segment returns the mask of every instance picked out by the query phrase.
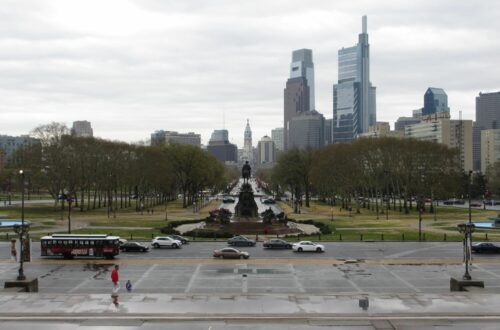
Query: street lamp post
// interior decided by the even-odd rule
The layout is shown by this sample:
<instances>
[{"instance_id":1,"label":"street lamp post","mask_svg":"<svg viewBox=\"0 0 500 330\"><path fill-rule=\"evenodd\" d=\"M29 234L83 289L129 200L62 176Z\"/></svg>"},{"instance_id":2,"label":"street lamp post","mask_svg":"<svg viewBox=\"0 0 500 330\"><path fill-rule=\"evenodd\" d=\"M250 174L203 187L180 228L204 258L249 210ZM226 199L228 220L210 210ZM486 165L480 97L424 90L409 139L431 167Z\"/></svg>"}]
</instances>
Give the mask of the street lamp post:
<instances>
[{"instance_id":1,"label":"street lamp post","mask_svg":"<svg viewBox=\"0 0 500 330\"><path fill-rule=\"evenodd\" d=\"M385 182L386 194L385 199L386 197L386 220L390 219L389 218L389 205L390 201L389 194L389 190L387 180L388 182L388 170L384 170Z\"/></svg>"},{"instance_id":2,"label":"street lamp post","mask_svg":"<svg viewBox=\"0 0 500 330\"><path fill-rule=\"evenodd\" d=\"M458 231L462 234L464 234L463 247L465 267L465 272L463 276L463 280L471 280L471 276L469 272L469 263L471 259L471 236L475 229L475 225L471 223L464 223L457 225L457 227Z\"/></svg>"},{"instance_id":3,"label":"street lamp post","mask_svg":"<svg viewBox=\"0 0 500 330\"><path fill-rule=\"evenodd\" d=\"M68 234L71 234L71 214L73 198L72 195L72 184L71 180L72 176L72 170L71 166L67 166L68 176L69 179L68 184L68 190L66 195L65 193L66 200L68 203Z\"/></svg>"},{"instance_id":4,"label":"street lamp post","mask_svg":"<svg viewBox=\"0 0 500 330\"><path fill-rule=\"evenodd\" d=\"M71 234L71 218L72 204L73 200L71 192L69 192L67 196L68 208L68 233Z\"/></svg>"},{"instance_id":5,"label":"street lamp post","mask_svg":"<svg viewBox=\"0 0 500 330\"><path fill-rule=\"evenodd\" d=\"M25 174L23 170L20 170L19 172L21 176L22 197L21 212L21 227L18 226L13 229L19 234L20 240L20 268L19 268L17 280L22 281L26 280L26 276L24 274L23 264L24 258L24 254L23 239L26 232L26 230L24 222L25 215L24 214L24 194L25 186L24 188L25 182L24 184L25 178Z\"/></svg>"},{"instance_id":6,"label":"street lamp post","mask_svg":"<svg viewBox=\"0 0 500 330\"><path fill-rule=\"evenodd\" d=\"M423 202L423 198L420 198L418 202L417 201L417 205L419 216L419 224L418 228L419 232L419 242L422 241L422 220L423 206L424 208Z\"/></svg>"},{"instance_id":7,"label":"street lamp post","mask_svg":"<svg viewBox=\"0 0 500 330\"><path fill-rule=\"evenodd\" d=\"M471 185L472 171L469 171L468 180L468 208L469 224L471 224Z\"/></svg>"}]
</instances>

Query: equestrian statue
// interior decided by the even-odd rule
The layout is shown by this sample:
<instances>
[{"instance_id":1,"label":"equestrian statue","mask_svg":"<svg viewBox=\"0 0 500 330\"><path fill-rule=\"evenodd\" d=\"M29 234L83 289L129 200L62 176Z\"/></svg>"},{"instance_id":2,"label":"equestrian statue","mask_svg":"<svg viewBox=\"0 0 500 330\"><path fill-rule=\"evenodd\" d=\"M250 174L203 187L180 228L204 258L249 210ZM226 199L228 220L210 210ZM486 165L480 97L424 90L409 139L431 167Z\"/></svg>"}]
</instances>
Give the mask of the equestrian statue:
<instances>
[{"instance_id":1,"label":"equestrian statue","mask_svg":"<svg viewBox=\"0 0 500 330\"><path fill-rule=\"evenodd\" d=\"M246 161L242 168L242 177L244 181L243 183L248 183L251 176L251 167L248 162L249 161Z\"/></svg>"}]
</instances>

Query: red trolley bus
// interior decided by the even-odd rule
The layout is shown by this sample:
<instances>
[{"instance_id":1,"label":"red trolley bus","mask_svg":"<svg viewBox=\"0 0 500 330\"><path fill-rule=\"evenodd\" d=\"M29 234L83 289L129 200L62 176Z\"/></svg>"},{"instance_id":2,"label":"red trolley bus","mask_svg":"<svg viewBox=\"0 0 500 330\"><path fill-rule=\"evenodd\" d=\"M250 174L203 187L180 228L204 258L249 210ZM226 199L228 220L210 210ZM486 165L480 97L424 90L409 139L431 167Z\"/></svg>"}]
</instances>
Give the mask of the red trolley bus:
<instances>
[{"instance_id":1,"label":"red trolley bus","mask_svg":"<svg viewBox=\"0 0 500 330\"><path fill-rule=\"evenodd\" d=\"M101 235L97 234L92 235L78 234L55 234L48 236L41 237L41 256L62 256L68 259L79 256L112 259L119 254L119 241L120 237L116 236Z\"/></svg>"}]
</instances>

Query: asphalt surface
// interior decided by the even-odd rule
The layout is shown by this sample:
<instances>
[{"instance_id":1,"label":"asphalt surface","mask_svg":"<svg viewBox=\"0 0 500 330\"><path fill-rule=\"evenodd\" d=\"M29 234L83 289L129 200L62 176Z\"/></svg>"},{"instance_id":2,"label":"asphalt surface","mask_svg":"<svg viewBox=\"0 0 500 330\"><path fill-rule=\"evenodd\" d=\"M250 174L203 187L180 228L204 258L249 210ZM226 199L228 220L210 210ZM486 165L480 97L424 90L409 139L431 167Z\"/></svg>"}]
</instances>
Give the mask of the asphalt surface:
<instances>
[{"instance_id":1,"label":"asphalt surface","mask_svg":"<svg viewBox=\"0 0 500 330\"><path fill-rule=\"evenodd\" d=\"M260 240L255 247L244 246L235 248L249 252L251 259L302 259L306 258L325 259L419 259L423 261L431 259L462 260L462 245L458 242L327 242L315 241L325 246L325 253L306 252L300 253L289 250L269 249L264 249ZM117 260L140 259L211 259L213 250L228 246L225 241L194 241L189 244L185 245L178 249L164 248L157 249L151 248L147 253L135 252L121 252ZM0 242L0 259L8 259L10 255L10 246L8 242ZM500 254L477 254L473 256L478 260L500 260ZM40 242L36 241L32 245L32 259L40 259ZM52 258L44 257L45 261ZM145 243L150 246L150 241Z\"/></svg>"}]
</instances>

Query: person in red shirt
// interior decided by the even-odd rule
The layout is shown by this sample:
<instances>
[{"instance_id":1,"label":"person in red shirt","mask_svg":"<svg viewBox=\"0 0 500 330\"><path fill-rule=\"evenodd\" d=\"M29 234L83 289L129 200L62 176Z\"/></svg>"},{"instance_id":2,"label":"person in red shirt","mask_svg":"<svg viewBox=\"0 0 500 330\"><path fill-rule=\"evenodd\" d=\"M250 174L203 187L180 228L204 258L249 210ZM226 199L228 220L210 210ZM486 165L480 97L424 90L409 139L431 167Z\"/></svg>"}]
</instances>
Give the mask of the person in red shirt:
<instances>
[{"instance_id":1,"label":"person in red shirt","mask_svg":"<svg viewBox=\"0 0 500 330\"><path fill-rule=\"evenodd\" d=\"M111 279L114 287L113 290L112 296L112 300L116 307L117 305L118 307L118 292L120 288L119 283L119 265L115 265L114 268L111 273Z\"/></svg>"},{"instance_id":2,"label":"person in red shirt","mask_svg":"<svg viewBox=\"0 0 500 330\"><path fill-rule=\"evenodd\" d=\"M119 288L119 274L118 269L119 271L119 265L115 265L114 268L111 273L111 279L114 286L114 288L113 292L116 293L118 292Z\"/></svg>"}]
</instances>

